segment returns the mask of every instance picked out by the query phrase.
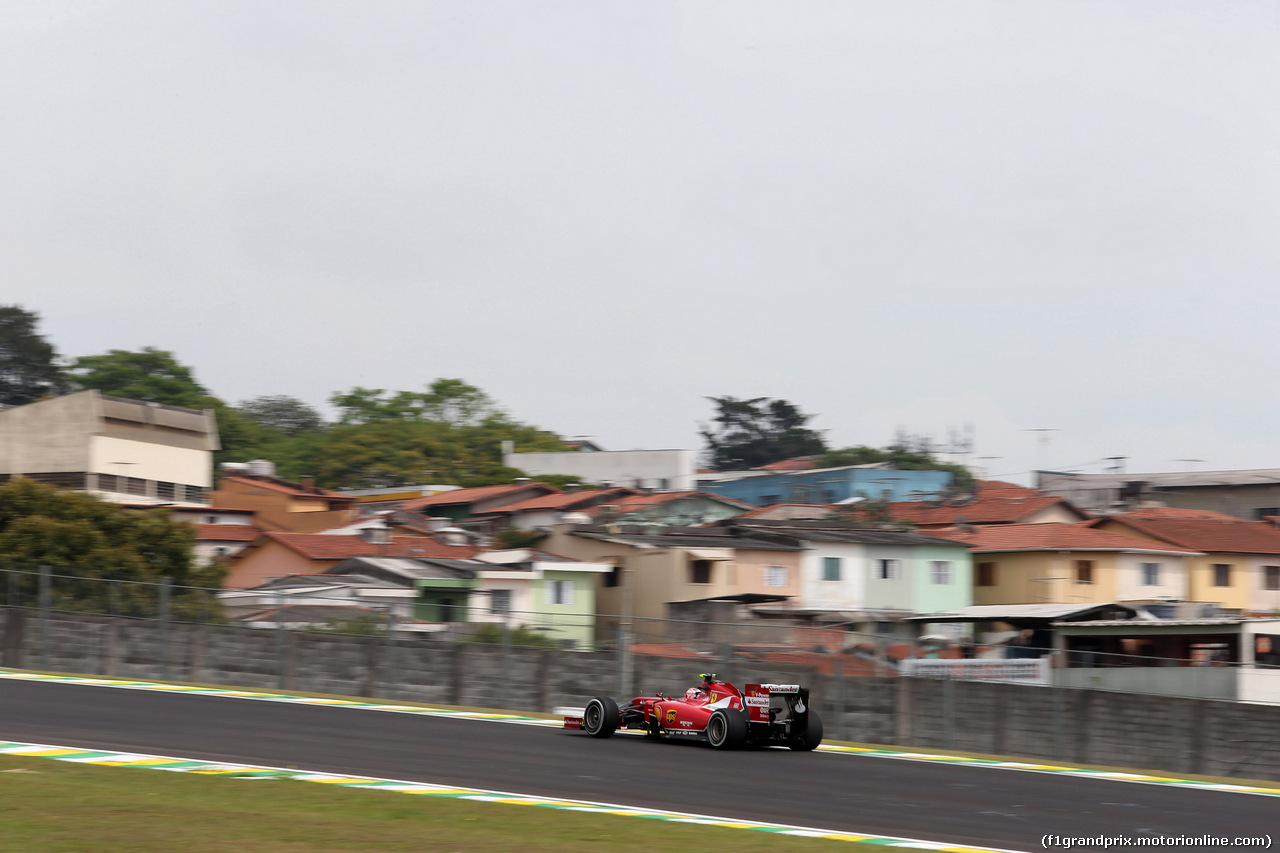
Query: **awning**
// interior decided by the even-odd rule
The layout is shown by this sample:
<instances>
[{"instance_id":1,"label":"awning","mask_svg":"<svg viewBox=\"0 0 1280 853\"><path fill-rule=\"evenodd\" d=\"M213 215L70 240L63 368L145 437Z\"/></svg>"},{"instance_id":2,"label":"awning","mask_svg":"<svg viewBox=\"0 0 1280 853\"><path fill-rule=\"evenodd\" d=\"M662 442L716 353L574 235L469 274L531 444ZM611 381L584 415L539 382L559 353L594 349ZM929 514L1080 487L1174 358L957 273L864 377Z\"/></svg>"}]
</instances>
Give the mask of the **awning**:
<instances>
[{"instance_id":1,"label":"awning","mask_svg":"<svg viewBox=\"0 0 1280 853\"><path fill-rule=\"evenodd\" d=\"M694 560L717 561L730 561L734 559L733 549L724 548L710 548L694 549L686 549L686 551Z\"/></svg>"}]
</instances>

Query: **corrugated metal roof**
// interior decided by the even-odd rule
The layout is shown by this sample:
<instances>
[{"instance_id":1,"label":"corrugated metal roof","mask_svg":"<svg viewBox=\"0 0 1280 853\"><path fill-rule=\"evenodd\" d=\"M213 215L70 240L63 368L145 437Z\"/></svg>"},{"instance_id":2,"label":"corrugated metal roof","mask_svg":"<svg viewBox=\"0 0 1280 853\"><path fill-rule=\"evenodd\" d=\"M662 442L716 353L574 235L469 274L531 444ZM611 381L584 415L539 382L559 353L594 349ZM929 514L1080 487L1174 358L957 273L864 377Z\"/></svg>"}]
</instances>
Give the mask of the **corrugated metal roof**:
<instances>
[{"instance_id":1,"label":"corrugated metal roof","mask_svg":"<svg viewBox=\"0 0 1280 853\"><path fill-rule=\"evenodd\" d=\"M1120 609L1136 614L1136 609L1127 606L1112 603L1083 605L1079 604L1046 603L1040 604L978 605L951 610L909 617L907 621L924 622L969 621L1009 621L1009 619L1058 619L1102 609Z\"/></svg>"}]
</instances>

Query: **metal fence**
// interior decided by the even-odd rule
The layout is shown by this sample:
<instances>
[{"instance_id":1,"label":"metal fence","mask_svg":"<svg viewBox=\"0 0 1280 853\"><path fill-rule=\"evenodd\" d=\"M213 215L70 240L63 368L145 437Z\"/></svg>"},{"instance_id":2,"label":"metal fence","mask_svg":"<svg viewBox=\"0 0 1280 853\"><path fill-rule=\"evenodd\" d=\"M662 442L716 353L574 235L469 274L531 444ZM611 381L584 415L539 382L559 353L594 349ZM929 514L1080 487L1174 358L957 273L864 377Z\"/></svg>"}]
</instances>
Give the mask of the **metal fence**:
<instances>
[{"instance_id":1,"label":"metal fence","mask_svg":"<svg viewBox=\"0 0 1280 853\"><path fill-rule=\"evenodd\" d=\"M548 649L609 654L615 661L618 687L633 684L639 659L687 660L690 669L731 669L735 663L799 670L842 679L861 677L900 677L1017 683L1199 698L1236 699L1239 663L1109 653L1065 654L1044 648L949 643L903 635L858 633L839 627L806 625L778 620L727 621L646 618L609 614L514 610L486 604L442 607L447 621L427 622L414 618L415 600L404 597L374 602L348 594L310 591L304 594L287 587L270 592L223 590L177 585L164 578L159 583L84 577L48 568L0 564L0 593L7 608L27 610L34 619L34 634L28 630L28 659L47 669L50 659L49 621L52 614L75 613L152 622L163 650L168 648L171 626L208 625L303 635L345 635L383 638L391 659L398 644L420 637L498 650L505 658L514 651Z\"/></svg>"},{"instance_id":2,"label":"metal fence","mask_svg":"<svg viewBox=\"0 0 1280 853\"><path fill-rule=\"evenodd\" d=\"M791 624L609 618L471 608L454 622L424 625L386 609L370 620L342 618L245 627L224 609L219 591L171 584L94 580L25 568L0 569L5 606L0 608L0 665L7 668L224 685L241 689L273 689L544 713L581 704L594 695L630 696L684 690L703 672L715 672L729 682L776 681L805 683L832 739L1256 778L1280 778L1280 748L1273 736L1280 719L1280 707L1208 700L1203 683L1169 696L1169 689L1120 689L1116 683L1069 683L1070 677L1161 675L1213 680L1240 675L1235 666L1189 667L1187 661L1112 655L1106 667L1066 668L1050 656L1005 658L1001 647L975 649L976 658L956 658L960 646ZM568 630L594 628L591 642L568 649L552 626ZM326 594L305 606L349 605L352 600ZM1026 680L1025 671L1050 672L1050 684Z\"/></svg>"}]
</instances>

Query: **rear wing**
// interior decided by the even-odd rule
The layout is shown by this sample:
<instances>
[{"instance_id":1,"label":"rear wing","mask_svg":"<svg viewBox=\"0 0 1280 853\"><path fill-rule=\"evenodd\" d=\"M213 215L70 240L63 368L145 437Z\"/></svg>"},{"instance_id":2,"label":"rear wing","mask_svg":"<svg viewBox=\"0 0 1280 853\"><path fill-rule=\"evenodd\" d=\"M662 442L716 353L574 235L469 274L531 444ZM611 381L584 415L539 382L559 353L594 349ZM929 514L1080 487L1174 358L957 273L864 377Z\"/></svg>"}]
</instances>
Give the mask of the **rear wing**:
<instances>
[{"instance_id":1,"label":"rear wing","mask_svg":"<svg viewBox=\"0 0 1280 853\"><path fill-rule=\"evenodd\" d=\"M800 712L804 710L807 703L808 690L797 684L745 684L743 694L743 700L750 722L769 723L771 719L770 715L771 697L776 696L782 697L788 709L795 709L798 703Z\"/></svg>"}]
</instances>

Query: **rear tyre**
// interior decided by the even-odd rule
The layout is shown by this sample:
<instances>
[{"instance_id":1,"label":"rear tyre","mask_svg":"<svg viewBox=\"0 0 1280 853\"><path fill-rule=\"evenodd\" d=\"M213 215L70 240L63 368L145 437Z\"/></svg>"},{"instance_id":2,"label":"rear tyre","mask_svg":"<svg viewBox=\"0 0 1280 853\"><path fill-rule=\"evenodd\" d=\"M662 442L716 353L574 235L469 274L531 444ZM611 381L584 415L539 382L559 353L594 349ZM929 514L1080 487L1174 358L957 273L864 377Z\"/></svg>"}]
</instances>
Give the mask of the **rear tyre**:
<instances>
[{"instance_id":1,"label":"rear tyre","mask_svg":"<svg viewBox=\"0 0 1280 853\"><path fill-rule=\"evenodd\" d=\"M801 751L813 751L821 742L824 734L822 722L816 712L809 710L807 717L807 728L801 735L788 742L789 749Z\"/></svg>"},{"instance_id":2,"label":"rear tyre","mask_svg":"<svg viewBox=\"0 0 1280 853\"><path fill-rule=\"evenodd\" d=\"M715 749L732 749L740 747L745 743L748 729L748 724L743 712L735 709L722 708L715 711L709 718L706 731L709 744Z\"/></svg>"},{"instance_id":3,"label":"rear tyre","mask_svg":"<svg viewBox=\"0 0 1280 853\"><path fill-rule=\"evenodd\" d=\"M606 697L595 697L588 702L583 714L583 729L588 735L598 738L607 738L613 735L619 726L620 715L618 707L613 699Z\"/></svg>"}]
</instances>

